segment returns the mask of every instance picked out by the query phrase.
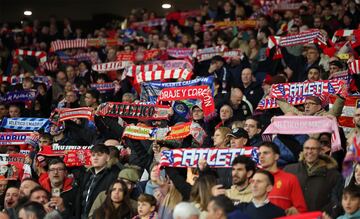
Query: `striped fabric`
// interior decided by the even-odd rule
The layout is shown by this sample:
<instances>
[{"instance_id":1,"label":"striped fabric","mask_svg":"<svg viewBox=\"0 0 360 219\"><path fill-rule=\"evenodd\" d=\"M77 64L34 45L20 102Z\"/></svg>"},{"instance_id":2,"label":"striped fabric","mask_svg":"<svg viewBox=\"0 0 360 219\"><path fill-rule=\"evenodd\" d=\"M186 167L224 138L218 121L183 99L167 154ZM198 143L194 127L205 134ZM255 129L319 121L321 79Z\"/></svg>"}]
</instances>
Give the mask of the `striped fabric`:
<instances>
[{"instance_id":1,"label":"striped fabric","mask_svg":"<svg viewBox=\"0 0 360 219\"><path fill-rule=\"evenodd\" d=\"M125 79L126 75L128 77L134 77L140 73L143 72L152 71L163 70L165 69L161 66L163 65L155 64L146 64L144 65L136 65L128 66L125 71L126 72L122 75L122 79Z\"/></svg>"},{"instance_id":2,"label":"striped fabric","mask_svg":"<svg viewBox=\"0 0 360 219\"><path fill-rule=\"evenodd\" d=\"M27 131L36 131L42 128L48 124L49 122L49 120L45 118L6 118L6 117L2 120L1 127L3 128L16 130Z\"/></svg>"},{"instance_id":3,"label":"striped fabric","mask_svg":"<svg viewBox=\"0 0 360 219\"><path fill-rule=\"evenodd\" d=\"M356 104L357 100L360 100L360 96L348 96L345 101L345 105L342 111L342 114L338 118L339 125L345 128L352 128L355 126L353 122L353 117L355 113L356 108ZM332 96L330 98L330 102L329 106L330 110L332 108L334 103L335 103L336 97Z\"/></svg>"},{"instance_id":4,"label":"striped fabric","mask_svg":"<svg viewBox=\"0 0 360 219\"><path fill-rule=\"evenodd\" d=\"M41 64L42 63L46 62L47 58L47 54L45 52L41 51L32 51L28 50L16 49L15 51L15 55L18 56L34 56L40 59Z\"/></svg>"},{"instance_id":5,"label":"striped fabric","mask_svg":"<svg viewBox=\"0 0 360 219\"><path fill-rule=\"evenodd\" d=\"M355 60L353 61L349 63L348 62L349 68L349 72L352 74L360 74L360 60Z\"/></svg>"},{"instance_id":6,"label":"striped fabric","mask_svg":"<svg viewBox=\"0 0 360 219\"><path fill-rule=\"evenodd\" d=\"M92 70L100 72L113 71L123 69L132 64L132 62L126 61L117 61L115 62L109 62L100 64L92 65Z\"/></svg>"},{"instance_id":7,"label":"striped fabric","mask_svg":"<svg viewBox=\"0 0 360 219\"><path fill-rule=\"evenodd\" d=\"M359 35L360 33L360 29L356 30L351 30L339 29L341 30L337 30L334 34L332 40L333 43L337 43L335 42L341 37L348 37L354 35Z\"/></svg>"},{"instance_id":8,"label":"striped fabric","mask_svg":"<svg viewBox=\"0 0 360 219\"><path fill-rule=\"evenodd\" d=\"M260 101L256 109L259 110L265 110L269 109L278 108L279 107L277 103L276 102L276 98L265 98ZM305 97L297 97L293 98L288 98L288 103L292 105L299 105L304 104L305 100Z\"/></svg>"},{"instance_id":9,"label":"striped fabric","mask_svg":"<svg viewBox=\"0 0 360 219\"><path fill-rule=\"evenodd\" d=\"M67 49L72 48L86 48L88 45L88 39L77 39L73 40L60 40L52 41L51 43L51 47L50 51L55 51Z\"/></svg>"},{"instance_id":10,"label":"striped fabric","mask_svg":"<svg viewBox=\"0 0 360 219\"><path fill-rule=\"evenodd\" d=\"M160 80L169 79L179 79L190 80L191 76L192 76L192 72L186 69L174 69L172 70L164 70L150 71L142 72L135 77L135 79L136 83L139 83L143 82Z\"/></svg>"}]
</instances>

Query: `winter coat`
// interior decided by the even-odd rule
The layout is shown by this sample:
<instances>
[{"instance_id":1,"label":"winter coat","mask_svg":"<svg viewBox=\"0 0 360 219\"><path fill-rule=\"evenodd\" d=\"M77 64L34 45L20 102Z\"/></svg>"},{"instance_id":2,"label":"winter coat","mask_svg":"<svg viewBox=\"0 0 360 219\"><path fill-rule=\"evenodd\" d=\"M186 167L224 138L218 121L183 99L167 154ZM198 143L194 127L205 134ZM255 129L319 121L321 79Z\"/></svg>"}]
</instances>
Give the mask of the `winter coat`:
<instances>
[{"instance_id":1,"label":"winter coat","mask_svg":"<svg viewBox=\"0 0 360 219\"><path fill-rule=\"evenodd\" d=\"M316 210L326 211L331 214L333 208L340 204L341 192L343 187L344 181L341 175L337 169L337 165L336 161L332 158L326 155L319 155L319 161L310 168L308 168L304 160L303 154L301 154L299 162L295 164L291 164L285 167L284 171L291 173L297 176L303 191L305 200L309 211L318 211Z\"/></svg>"}]
</instances>

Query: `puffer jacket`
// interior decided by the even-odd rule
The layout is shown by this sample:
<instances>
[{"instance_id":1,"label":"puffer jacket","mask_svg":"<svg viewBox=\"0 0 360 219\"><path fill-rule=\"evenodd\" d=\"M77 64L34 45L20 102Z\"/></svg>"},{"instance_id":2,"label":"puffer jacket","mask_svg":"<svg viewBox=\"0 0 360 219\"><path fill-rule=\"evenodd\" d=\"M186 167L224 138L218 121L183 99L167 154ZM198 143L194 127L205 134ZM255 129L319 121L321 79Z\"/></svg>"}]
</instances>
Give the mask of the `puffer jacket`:
<instances>
[{"instance_id":1,"label":"puffer jacket","mask_svg":"<svg viewBox=\"0 0 360 219\"><path fill-rule=\"evenodd\" d=\"M327 213L332 214L332 209L336 208L340 203L341 197L341 193L344 183L342 176L337 169L337 165L336 161L332 158L326 155L319 155L319 161L310 168L308 168L306 163L305 163L303 154L300 154L300 159L298 163L288 165L284 169L284 171L291 173L297 176L303 191L305 200L309 211L315 211L319 210L329 212Z\"/></svg>"}]
</instances>

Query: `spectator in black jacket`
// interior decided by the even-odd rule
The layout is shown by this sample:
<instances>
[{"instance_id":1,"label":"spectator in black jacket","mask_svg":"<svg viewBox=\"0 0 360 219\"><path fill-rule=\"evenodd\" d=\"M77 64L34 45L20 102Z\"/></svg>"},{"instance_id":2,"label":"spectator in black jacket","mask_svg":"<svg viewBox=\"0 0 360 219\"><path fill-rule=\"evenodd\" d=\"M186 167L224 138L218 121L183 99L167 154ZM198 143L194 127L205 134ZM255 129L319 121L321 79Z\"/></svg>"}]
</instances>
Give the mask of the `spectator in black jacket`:
<instances>
[{"instance_id":1,"label":"spectator in black jacket","mask_svg":"<svg viewBox=\"0 0 360 219\"><path fill-rule=\"evenodd\" d=\"M254 110L256 108L259 102L264 94L261 84L253 81L253 74L251 69L250 68L246 68L242 70L241 75L241 81L242 83L240 87L242 89L243 93L246 97L246 98L252 105Z\"/></svg>"}]
</instances>

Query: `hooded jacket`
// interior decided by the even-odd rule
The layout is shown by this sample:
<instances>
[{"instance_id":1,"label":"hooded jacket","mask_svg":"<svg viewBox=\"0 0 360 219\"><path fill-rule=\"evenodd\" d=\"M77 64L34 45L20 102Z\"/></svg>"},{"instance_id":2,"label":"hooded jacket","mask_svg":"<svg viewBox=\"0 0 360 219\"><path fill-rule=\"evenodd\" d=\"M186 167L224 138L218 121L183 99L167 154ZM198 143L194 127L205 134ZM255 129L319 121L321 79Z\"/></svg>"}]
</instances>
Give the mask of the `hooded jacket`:
<instances>
[{"instance_id":1,"label":"hooded jacket","mask_svg":"<svg viewBox=\"0 0 360 219\"><path fill-rule=\"evenodd\" d=\"M332 158L326 155L319 155L319 159L313 166L309 168L305 162L304 159L303 153L301 153L299 162L295 164L291 164L285 167L284 171L291 173L297 176L303 191L305 200L309 211L314 211L319 210L326 211L331 214L333 208L334 208L340 204L341 192L343 187L344 181L341 175L337 169L337 165L336 161Z\"/></svg>"}]
</instances>

